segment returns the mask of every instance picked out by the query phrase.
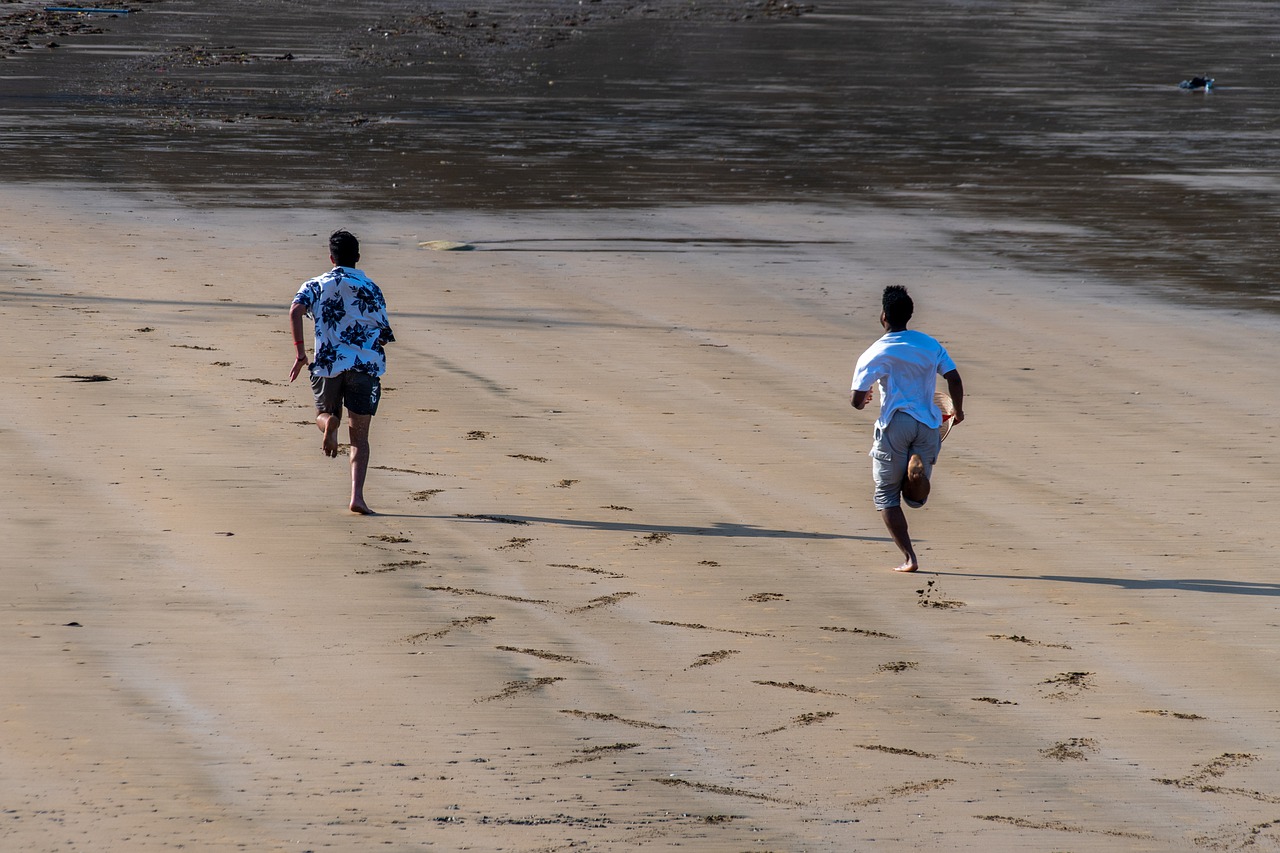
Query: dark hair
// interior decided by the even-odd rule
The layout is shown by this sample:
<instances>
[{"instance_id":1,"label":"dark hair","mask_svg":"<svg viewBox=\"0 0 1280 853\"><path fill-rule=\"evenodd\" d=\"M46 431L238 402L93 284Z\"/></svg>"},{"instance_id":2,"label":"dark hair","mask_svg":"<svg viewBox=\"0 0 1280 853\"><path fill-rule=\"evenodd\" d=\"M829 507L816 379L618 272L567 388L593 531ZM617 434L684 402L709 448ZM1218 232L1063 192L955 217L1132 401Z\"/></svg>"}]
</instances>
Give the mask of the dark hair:
<instances>
[{"instance_id":1,"label":"dark hair","mask_svg":"<svg viewBox=\"0 0 1280 853\"><path fill-rule=\"evenodd\" d=\"M329 247L330 253L335 263L340 266L353 266L359 261L359 241L353 234L346 230L340 229L332 233L329 238Z\"/></svg>"},{"instance_id":2,"label":"dark hair","mask_svg":"<svg viewBox=\"0 0 1280 853\"><path fill-rule=\"evenodd\" d=\"M887 322L891 327L905 327L912 316L914 308L912 300L904 286L898 285L890 285L885 288L882 302L884 315Z\"/></svg>"}]
</instances>

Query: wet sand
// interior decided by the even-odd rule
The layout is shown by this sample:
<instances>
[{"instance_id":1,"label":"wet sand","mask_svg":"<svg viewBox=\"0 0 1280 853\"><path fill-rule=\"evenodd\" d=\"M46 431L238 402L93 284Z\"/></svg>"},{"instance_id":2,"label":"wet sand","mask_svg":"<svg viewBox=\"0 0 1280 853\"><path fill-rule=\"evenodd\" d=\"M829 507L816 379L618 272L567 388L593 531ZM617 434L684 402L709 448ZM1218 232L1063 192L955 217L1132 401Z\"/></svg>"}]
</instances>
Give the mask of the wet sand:
<instances>
[{"instance_id":1,"label":"wet sand","mask_svg":"<svg viewBox=\"0 0 1280 853\"><path fill-rule=\"evenodd\" d=\"M1270 121L1280 74L1273 9L1258 0L1226 0L1207 14L1172 14L1165 3L1137 2L1101 9L1060 2L1021 6L929 0L831 0L819 4L777 0L596 0L568 5L550 0L439 0L428 9L409 0L264 4L255 0L165 0L131 4L128 16L52 14L35 26L27 18L41 3L0 3L0 137L6 181L64 181L177 196L193 206L296 206L317 203L393 211L626 208L767 201L885 206L1056 225L1029 242L1019 229L971 234L975 247L1051 276L1066 268L1127 287L1213 306L1227 299L1257 311L1277 311L1274 164L1280 153ZM1201 74L1217 78L1212 93L1183 91L1178 81Z\"/></svg>"},{"instance_id":2,"label":"wet sand","mask_svg":"<svg viewBox=\"0 0 1280 853\"><path fill-rule=\"evenodd\" d=\"M1266 317L1186 308L1125 296L1104 278L1037 273L974 248L974 239L1026 223L847 207L768 205L433 215L295 208L190 210L159 195L7 186L0 200L0 347L11 379L2 424L0 684L2 847L18 850L570 850L1232 850L1280 843L1274 542L1277 327ZM847 406L852 360L877 334L877 293L890 281L911 285L920 328L944 340L966 377L968 420L947 439L929 507L910 516L924 571L905 577L869 498L870 415ZM322 457L306 387L285 383L292 351L284 312L299 281L324 269L323 234L344 224L364 238L364 268L387 292L396 333L366 493L377 517L346 512L346 465ZM425 240L464 240L474 252L430 252Z\"/></svg>"}]
</instances>

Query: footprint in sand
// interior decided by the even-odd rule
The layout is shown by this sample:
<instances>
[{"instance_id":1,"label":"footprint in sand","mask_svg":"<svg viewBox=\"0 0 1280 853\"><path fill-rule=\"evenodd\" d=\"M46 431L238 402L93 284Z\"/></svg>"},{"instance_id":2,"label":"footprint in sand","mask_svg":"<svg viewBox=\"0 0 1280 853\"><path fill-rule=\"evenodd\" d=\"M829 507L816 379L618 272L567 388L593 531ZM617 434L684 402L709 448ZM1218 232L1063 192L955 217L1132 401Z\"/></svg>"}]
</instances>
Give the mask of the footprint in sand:
<instances>
[{"instance_id":1,"label":"footprint in sand","mask_svg":"<svg viewBox=\"0 0 1280 853\"><path fill-rule=\"evenodd\" d=\"M795 727L801 727L815 724L831 718L837 715L837 712L829 711L824 711L820 712L813 712L802 714L794 718L787 724L758 733L762 736L774 734Z\"/></svg>"},{"instance_id":2,"label":"footprint in sand","mask_svg":"<svg viewBox=\"0 0 1280 853\"><path fill-rule=\"evenodd\" d=\"M1057 743L1051 747L1039 750L1040 754L1058 761L1088 761L1086 753L1099 753L1099 748L1095 740L1088 738L1071 738L1066 741Z\"/></svg>"},{"instance_id":3,"label":"footprint in sand","mask_svg":"<svg viewBox=\"0 0 1280 853\"><path fill-rule=\"evenodd\" d=\"M763 686L768 686L791 690L806 693L833 696L845 698L849 698L846 694L829 691L793 682L781 682L765 680L754 680L752 683Z\"/></svg>"},{"instance_id":4,"label":"footprint in sand","mask_svg":"<svg viewBox=\"0 0 1280 853\"><path fill-rule=\"evenodd\" d=\"M586 664L586 662L571 656L565 655L544 650L529 648L520 648L507 645L501 645L494 647L501 651L505 651L528 655L544 660L580 664Z\"/></svg>"},{"instance_id":5,"label":"footprint in sand","mask_svg":"<svg viewBox=\"0 0 1280 853\"><path fill-rule=\"evenodd\" d=\"M614 722L633 727L649 729L670 729L671 727L650 722L623 718L611 713L597 712L588 712L575 709L567 709L560 712L577 718L607 722Z\"/></svg>"},{"instance_id":6,"label":"footprint in sand","mask_svg":"<svg viewBox=\"0 0 1280 853\"><path fill-rule=\"evenodd\" d=\"M797 802L729 787L696 782L674 778L662 778L654 780L667 786L686 787L701 792L740 797L754 800L792 805L803 805Z\"/></svg>"},{"instance_id":7,"label":"footprint in sand","mask_svg":"<svg viewBox=\"0 0 1280 853\"><path fill-rule=\"evenodd\" d=\"M444 592L460 596L478 596L489 597L513 602L544 605L551 604L548 600L531 599L510 595L486 592L478 590L465 588L457 588L449 586L423 586L424 591L433 591Z\"/></svg>"},{"instance_id":8,"label":"footprint in sand","mask_svg":"<svg viewBox=\"0 0 1280 853\"><path fill-rule=\"evenodd\" d=\"M554 766L566 766L594 761L610 755L616 755L622 752L634 749L640 746L640 743L628 742L591 747L580 750L577 757L556 763Z\"/></svg>"},{"instance_id":9,"label":"footprint in sand","mask_svg":"<svg viewBox=\"0 0 1280 853\"><path fill-rule=\"evenodd\" d=\"M1208 835L1196 836L1192 842L1198 847L1214 850L1240 850L1247 849L1270 850L1280 848L1280 819L1253 824L1243 823L1229 824Z\"/></svg>"},{"instance_id":10,"label":"footprint in sand","mask_svg":"<svg viewBox=\"0 0 1280 853\"><path fill-rule=\"evenodd\" d=\"M382 564L380 568L372 570L356 570L353 574L360 575L377 574L393 572L397 571L403 568L410 568L416 566L425 564L424 560L402 560L404 561L391 562Z\"/></svg>"},{"instance_id":11,"label":"footprint in sand","mask_svg":"<svg viewBox=\"0 0 1280 853\"><path fill-rule=\"evenodd\" d=\"M849 633L877 638L892 639L900 639L899 636L872 630L857 628L850 628L834 626L821 626L819 630L837 633Z\"/></svg>"},{"instance_id":12,"label":"footprint in sand","mask_svg":"<svg viewBox=\"0 0 1280 853\"><path fill-rule=\"evenodd\" d=\"M1139 710L1138 713L1165 717L1172 717L1176 719L1189 720L1203 720L1207 718L1197 714L1176 712L1160 709L1152 709L1148 710Z\"/></svg>"},{"instance_id":13,"label":"footprint in sand","mask_svg":"<svg viewBox=\"0 0 1280 853\"><path fill-rule=\"evenodd\" d=\"M1056 821L1031 820L1023 817L999 815L974 815L978 819L1028 829L1038 829L1065 833L1088 834L1096 834L1110 837L1152 840L1152 835L1145 833L1138 833L1115 829L1103 829L1087 828L1083 826Z\"/></svg>"},{"instance_id":14,"label":"footprint in sand","mask_svg":"<svg viewBox=\"0 0 1280 853\"><path fill-rule=\"evenodd\" d=\"M917 669L919 665L916 661L895 661L880 665L876 670L882 672L891 672L898 673L907 671Z\"/></svg>"},{"instance_id":15,"label":"footprint in sand","mask_svg":"<svg viewBox=\"0 0 1280 853\"><path fill-rule=\"evenodd\" d=\"M1191 773L1179 779L1158 778L1153 780L1161 784L1200 791L1206 793L1240 796L1260 802L1272 804L1280 803L1280 796L1246 788L1226 787L1217 784L1213 781L1220 779L1233 769L1244 767L1258 760L1258 756L1248 753L1224 753L1205 765L1194 765Z\"/></svg>"},{"instance_id":16,"label":"footprint in sand","mask_svg":"<svg viewBox=\"0 0 1280 853\"><path fill-rule=\"evenodd\" d=\"M858 801L851 805L863 807L881 804L890 799L921 794L930 791L940 789L955 782L955 779L945 778L928 780L895 787L890 789L881 795Z\"/></svg>"},{"instance_id":17,"label":"footprint in sand","mask_svg":"<svg viewBox=\"0 0 1280 853\"><path fill-rule=\"evenodd\" d=\"M1040 682L1040 686L1047 697L1053 699L1071 699L1094 686L1094 673L1082 671L1062 673Z\"/></svg>"},{"instance_id":18,"label":"footprint in sand","mask_svg":"<svg viewBox=\"0 0 1280 853\"><path fill-rule=\"evenodd\" d=\"M488 623L494 621L497 617L489 616L472 616L452 621L447 627L437 631L418 633L405 638L405 642L412 644L434 639L440 639L455 630Z\"/></svg>"},{"instance_id":19,"label":"footprint in sand","mask_svg":"<svg viewBox=\"0 0 1280 853\"><path fill-rule=\"evenodd\" d=\"M685 669L689 669L711 665L722 661L733 655L740 653L740 650L728 649L723 649L699 655L697 660Z\"/></svg>"},{"instance_id":20,"label":"footprint in sand","mask_svg":"<svg viewBox=\"0 0 1280 853\"><path fill-rule=\"evenodd\" d=\"M733 629L711 627L698 623L684 623L666 620L651 620L652 624L692 629L734 634L743 636L766 637L774 637L772 634Z\"/></svg>"},{"instance_id":21,"label":"footprint in sand","mask_svg":"<svg viewBox=\"0 0 1280 853\"><path fill-rule=\"evenodd\" d=\"M1033 646L1049 648L1057 648L1070 650L1072 647L1066 644L1054 644L1035 641L1021 635L990 634L989 638L996 640L1006 640Z\"/></svg>"},{"instance_id":22,"label":"footprint in sand","mask_svg":"<svg viewBox=\"0 0 1280 853\"><path fill-rule=\"evenodd\" d=\"M626 577L625 575L593 567L585 566L574 564L547 564L551 567L570 569L604 576L615 579L621 579Z\"/></svg>"},{"instance_id":23,"label":"footprint in sand","mask_svg":"<svg viewBox=\"0 0 1280 853\"><path fill-rule=\"evenodd\" d=\"M491 696L474 700L476 703L497 701L518 695L538 690L543 687L565 680L561 677L541 677L530 680L522 681L512 681L507 683L501 692Z\"/></svg>"},{"instance_id":24,"label":"footprint in sand","mask_svg":"<svg viewBox=\"0 0 1280 853\"><path fill-rule=\"evenodd\" d=\"M639 594L631 591L623 591L595 598L583 605L570 609L568 612L573 614L580 613L612 605L624 599Z\"/></svg>"}]
</instances>

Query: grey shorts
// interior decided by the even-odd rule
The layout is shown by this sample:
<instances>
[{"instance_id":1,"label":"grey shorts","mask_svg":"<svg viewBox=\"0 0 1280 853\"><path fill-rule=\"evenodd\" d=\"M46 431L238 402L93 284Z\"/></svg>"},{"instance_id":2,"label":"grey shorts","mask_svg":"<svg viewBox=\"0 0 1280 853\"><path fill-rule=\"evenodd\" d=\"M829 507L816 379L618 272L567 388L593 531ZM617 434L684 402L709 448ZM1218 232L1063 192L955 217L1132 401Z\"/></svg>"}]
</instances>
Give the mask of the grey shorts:
<instances>
[{"instance_id":1,"label":"grey shorts","mask_svg":"<svg viewBox=\"0 0 1280 853\"><path fill-rule=\"evenodd\" d=\"M876 429L871 451L873 474L875 485L873 500L877 509L881 510L900 505L904 499L910 507L921 507L923 503L902 498L902 487L911 455L919 455L924 463L926 477L930 477L937 460L941 443L938 429L927 427L906 413L896 411L885 430Z\"/></svg>"},{"instance_id":2,"label":"grey shorts","mask_svg":"<svg viewBox=\"0 0 1280 853\"><path fill-rule=\"evenodd\" d=\"M311 384L318 413L341 414L341 409L344 405L352 414L372 416L376 414L381 392L380 379L376 376L360 371L349 370L332 377L311 376Z\"/></svg>"}]
</instances>

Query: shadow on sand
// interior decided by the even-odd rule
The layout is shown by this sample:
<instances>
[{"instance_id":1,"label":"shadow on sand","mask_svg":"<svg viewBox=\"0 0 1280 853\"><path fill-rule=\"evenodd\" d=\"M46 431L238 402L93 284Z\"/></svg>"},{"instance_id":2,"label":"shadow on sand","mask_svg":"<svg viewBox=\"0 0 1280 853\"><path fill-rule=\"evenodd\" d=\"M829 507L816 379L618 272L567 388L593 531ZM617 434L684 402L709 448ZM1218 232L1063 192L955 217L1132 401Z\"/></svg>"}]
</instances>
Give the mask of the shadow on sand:
<instances>
[{"instance_id":1,"label":"shadow on sand","mask_svg":"<svg viewBox=\"0 0 1280 853\"><path fill-rule=\"evenodd\" d=\"M453 515L455 519L477 522L502 523L516 525L541 524L615 532L626 532L649 535L657 534L701 536L830 540L887 541L885 537L851 535L763 528L755 525L717 522L707 526L655 525L597 520L552 518L506 514Z\"/></svg>"},{"instance_id":2,"label":"shadow on sand","mask_svg":"<svg viewBox=\"0 0 1280 853\"><path fill-rule=\"evenodd\" d=\"M1280 596L1280 584L1249 581L1202 578L1176 578L1145 580L1141 579L1055 575L1017 575L930 571L924 573L957 577L1020 580L1039 580L1055 582L1113 586L1123 589L1136 591L1151 590L1165 590L1258 596Z\"/></svg>"}]
</instances>

